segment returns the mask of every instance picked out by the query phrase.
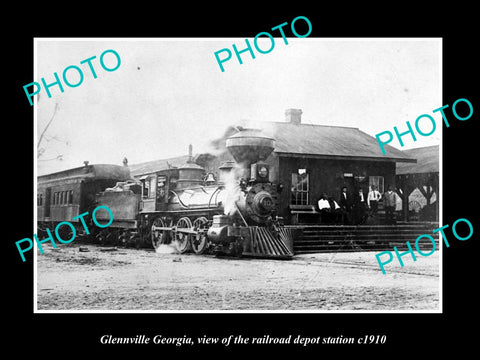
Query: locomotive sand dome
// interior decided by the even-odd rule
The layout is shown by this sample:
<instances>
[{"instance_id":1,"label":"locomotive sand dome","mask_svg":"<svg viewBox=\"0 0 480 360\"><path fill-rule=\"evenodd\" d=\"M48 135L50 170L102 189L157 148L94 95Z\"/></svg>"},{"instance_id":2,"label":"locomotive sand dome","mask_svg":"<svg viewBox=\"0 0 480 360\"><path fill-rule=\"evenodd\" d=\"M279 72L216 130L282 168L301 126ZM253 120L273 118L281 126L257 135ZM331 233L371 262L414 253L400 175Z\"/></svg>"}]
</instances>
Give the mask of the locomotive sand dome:
<instances>
[{"instance_id":1,"label":"locomotive sand dome","mask_svg":"<svg viewBox=\"0 0 480 360\"><path fill-rule=\"evenodd\" d=\"M189 145L189 159L183 165L178 168L178 178L176 186L178 190L190 187L197 185L203 185L205 169L193 161L192 150L192 145Z\"/></svg>"}]
</instances>

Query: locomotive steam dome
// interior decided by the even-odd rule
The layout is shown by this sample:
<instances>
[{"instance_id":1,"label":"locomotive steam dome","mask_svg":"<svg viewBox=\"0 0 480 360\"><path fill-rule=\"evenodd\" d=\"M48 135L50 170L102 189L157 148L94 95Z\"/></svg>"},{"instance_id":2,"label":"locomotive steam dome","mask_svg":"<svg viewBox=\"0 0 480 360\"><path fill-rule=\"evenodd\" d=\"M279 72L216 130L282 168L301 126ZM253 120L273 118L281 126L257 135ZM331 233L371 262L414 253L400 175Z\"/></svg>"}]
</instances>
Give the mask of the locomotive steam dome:
<instances>
[{"instance_id":1,"label":"locomotive steam dome","mask_svg":"<svg viewBox=\"0 0 480 360\"><path fill-rule=\"evenodd\" d=\"M265 135L261 130L249 128L247 129L243 129L232 136L226 139L226 146L234 158L237 163L251 164L259 161L263 161L268 158L268 157L275 148L275 140Z\"/></svg>"}]
</instances>

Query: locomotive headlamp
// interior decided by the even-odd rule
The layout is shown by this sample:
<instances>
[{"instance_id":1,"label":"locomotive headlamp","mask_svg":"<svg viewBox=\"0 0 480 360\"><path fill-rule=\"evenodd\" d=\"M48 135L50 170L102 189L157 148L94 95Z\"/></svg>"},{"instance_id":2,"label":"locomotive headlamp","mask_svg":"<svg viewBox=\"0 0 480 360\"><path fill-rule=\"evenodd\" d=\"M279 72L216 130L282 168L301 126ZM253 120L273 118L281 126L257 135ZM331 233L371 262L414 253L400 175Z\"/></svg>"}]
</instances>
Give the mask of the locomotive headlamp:
<instances>
[{"instance_id":1,"label":"locomotive headlamp","mask_svg":"<svg viewBox=\"0 0 480 360\"><path fill-rule=\"evenodd\" d=\"M251 180L254 181L258 182L265 183L269 181L269 165L265 163L256 163L251 165Z\"/></svg>"},{"instance_id":2,"label":"locomotive headlamp","mask_svg":"<svg viewBox=\"0 0 480 360\"><path fill-rule=\"evenodd\" d=\"M268 169L264 166L262 166L259 170L258 172L259 176L264 177L266 177L268 174Z\"/></svg>"}]
</instances>

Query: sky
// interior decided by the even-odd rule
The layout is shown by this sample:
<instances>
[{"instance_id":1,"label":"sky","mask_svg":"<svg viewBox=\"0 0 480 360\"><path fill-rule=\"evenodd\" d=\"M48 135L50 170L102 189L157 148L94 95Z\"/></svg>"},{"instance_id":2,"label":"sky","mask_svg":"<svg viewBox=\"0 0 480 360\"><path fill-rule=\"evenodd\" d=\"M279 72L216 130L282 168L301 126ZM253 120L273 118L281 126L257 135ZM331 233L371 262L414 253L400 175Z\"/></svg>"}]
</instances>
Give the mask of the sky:
<instances>
[{"instance_id":1,"label":"sky","mask_svg":"<svg viewBox=\"0 0 480 360\"><path fill-rule=\"evenodd\" d=\"M407 120L413 125L420 114L428 114L436 118L437 130L428 137L417 136L417 142L405 135L403 148L396 141L390 144L402 150L441 143L441 114L431 112L442 105L442 87L441 38L378 39L316 38L288 38L288 45L276 37L273 51L263 55L254 49L255 59L247 52L242 54L243 65L234 56L223 64L225 71L221 72L214 55L216 51L236 45L240 49L245 48L245 38L163 39L103 39L36 38L34 81L52 83L55 71L61 79L64 68L74 65L82 69L84 80L77 88L64 85L63 94L56 85L50 88L51 99L43 89L35 98L36 143L41 153L37 162L37 175L82 166L84 161L94 164L121 164L125 156L131 164L188 154L188 145L192 144L194 153L208 151L210 141L221 136L227 126L246 120L253 125L259 121L284 121L286 108L302 108L302 123L355 127L373 136L396 126L405 132ZM117 70L109 72L102 69L99 61L100 55L111 48L120 55L121 63ZM96 55L92 62L97 76L95 80L88 66L79 62ZM114 67L117 59L110 53L104 56L106 67ZM73 84L79 80L75 71L69 70L68 78ZM53 119L38 146L39 137L53 115ZM267 50L270 44L267 38L258 45ZM425 123L423 131L430 129Z\"/></svg>"}]
</instances>

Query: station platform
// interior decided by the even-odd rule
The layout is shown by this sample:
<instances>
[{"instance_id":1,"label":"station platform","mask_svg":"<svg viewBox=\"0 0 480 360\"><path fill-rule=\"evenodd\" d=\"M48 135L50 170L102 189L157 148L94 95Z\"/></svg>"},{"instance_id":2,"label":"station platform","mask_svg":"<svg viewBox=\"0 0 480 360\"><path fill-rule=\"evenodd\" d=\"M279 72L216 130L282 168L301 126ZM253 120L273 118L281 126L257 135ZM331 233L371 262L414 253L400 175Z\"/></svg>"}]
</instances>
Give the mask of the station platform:
<instances>
[{"instance_id":1,"label":"station platform","mask_svg":"<svg viewBox=\"0 0 480 360\"><path fill-rule=\"evenodd\" d=\"M299 224L286 226L295 234L293 237L293 254L328 252L380 251L385 250L392 250L395 245L398 250L409 250L405 241L409 241L413 249L414 248L417 237L423 234L428 234L434 239L437 251L439 248L439 233L432 233L432 230L439 228L438 222L398 222L393 225L331 225ZM420 240L418 244L420 249L426 252L431 251L433 245L429 238L425 237Z\"/></svg>"}]
</instances>

